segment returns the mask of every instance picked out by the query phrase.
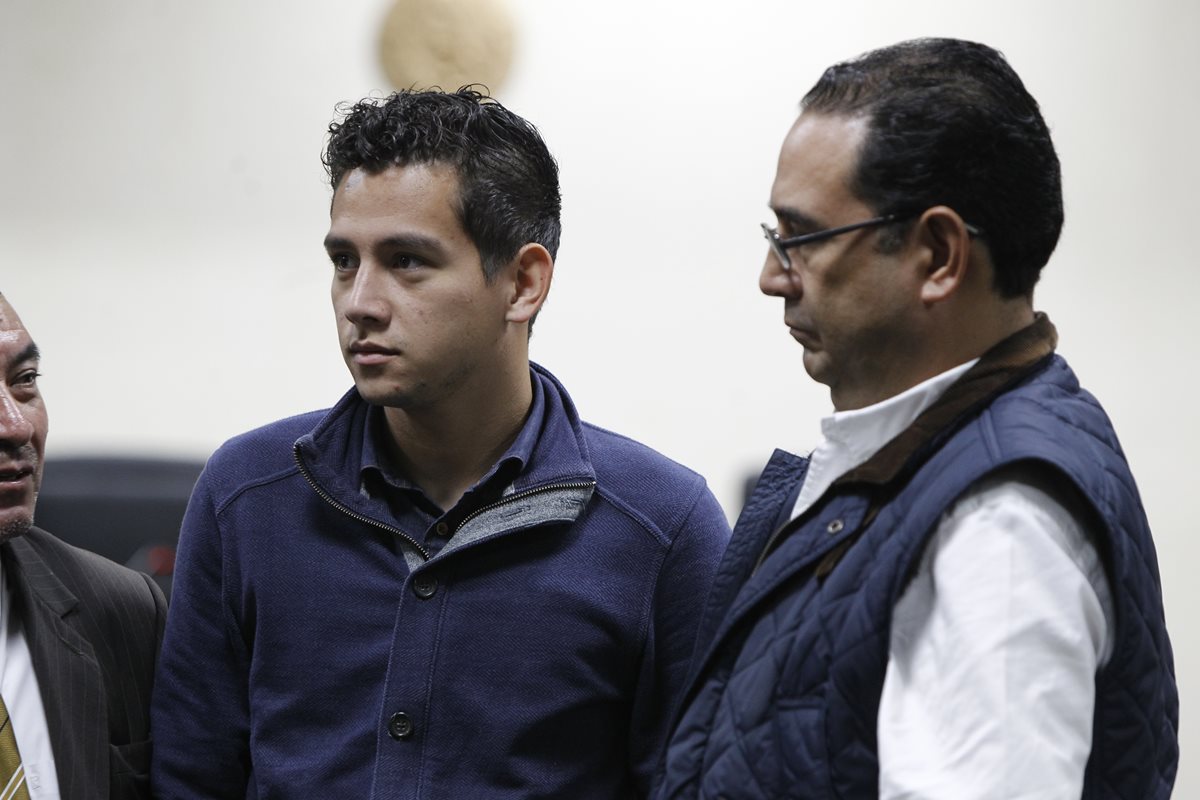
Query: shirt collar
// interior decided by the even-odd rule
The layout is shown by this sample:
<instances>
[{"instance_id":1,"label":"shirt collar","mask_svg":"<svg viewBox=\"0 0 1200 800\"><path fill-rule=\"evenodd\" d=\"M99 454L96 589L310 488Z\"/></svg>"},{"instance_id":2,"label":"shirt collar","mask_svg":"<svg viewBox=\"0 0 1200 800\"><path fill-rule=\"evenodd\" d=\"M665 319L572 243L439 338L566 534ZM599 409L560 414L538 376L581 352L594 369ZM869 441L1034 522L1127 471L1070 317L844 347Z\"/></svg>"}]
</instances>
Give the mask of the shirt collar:
<instances>
[{"instance_id":1,"label":"shirt collar","mask_svg":"<svg viewBox=\"0 0 1200 800\"><path fill-rule=\"evenodd\" d=\"M11 591L6 574L6 554L7 548L0 547L0 641L0 673L2 673L5 660L4 655L6 648L8 625L11 603Z\"/></svg>"},{"instance_id":2,"label":"shirt collar","mask_svg":"<svg viewBox=\"0 0 1200 800\"><path fill-rule=\"evenodd\" d=\"M1009 336L988 350L976 363L949 386L903 430L888 441L864 463L855 468L838 480L881 485L897 478L911 460L927 450L935 441L997 397L1048 363L1054 352L1057 341L1057 330L1044 313L1036 311L1033 323Z\"/></svg>"},{"instance_id":3,"label":"shirt collar","mask_svg":"<svg viewBox=\"0 0 1200 800\"><path fill-rule=\"evenodd\" d=\"M980 359L976 358L945 371L899 394L864 408L837 412L822 419L821 427L825 442L845 451L848 469L861 464L915 420L923 411L934 403L948 387L975 364Z\"/></svg>"},{"instance_id":4,"label":"shirt collar","mask_svg":"<svg viewBox=\"0 0 1200 800\"><path fill-rule=\"evenodd\" d=\"M971 368L980 359L975 359L945 371L892 397L864 408L835 412L821 420L823 439L811 454L809 469L793 508L792 517L798 516L812 506L838 478L867 461L895 436L910 426L915 419L944 393L946 389Z\"/></svg>"}]
</instances>

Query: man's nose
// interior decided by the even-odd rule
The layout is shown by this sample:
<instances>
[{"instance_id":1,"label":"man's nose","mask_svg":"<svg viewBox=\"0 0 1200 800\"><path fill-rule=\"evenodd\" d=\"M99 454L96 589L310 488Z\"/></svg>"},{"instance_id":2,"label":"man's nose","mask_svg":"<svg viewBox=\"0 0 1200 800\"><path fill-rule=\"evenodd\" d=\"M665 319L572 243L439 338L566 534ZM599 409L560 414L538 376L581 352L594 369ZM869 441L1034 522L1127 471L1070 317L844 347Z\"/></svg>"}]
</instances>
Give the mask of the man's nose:
<instances>
[{"instance_id":1,"label":"man's nose","mask_svg":"<svg viewBox=\"0 0 1200 800\"><path fill-rule=\"evenodd\" d=\"M759 278L759 287L761 292L769 296L778 297L797 297L801 291L800 283L794 269L786 269L774 252L768 249Z\"/></svg>"},{"instance_id":2,"label":"man's nose","mask_svg":"<svg viewBox=\"0 0 1200 800\"><path fill-rule=\"evenodd\" d=\"M348 291L342 310L345 317L356 325L361 325L365 323L386 321L389 311L384 298L382 282L386 277L383 270L368 264L363 264L356 270L352 284Z\"/></svg>"},{"instance_id":3,"label":"man's nose","mask_svg":"<svg viewBox=\"0 0 1200 800\"><path fill-rule=\"evenodd\" d=\"M0 391L0 444L12 447L23 446L31 441L34 430L32 422L27 418L21 404L13 397L7 386L1 386Z\"/></svg>"}]
</instances>

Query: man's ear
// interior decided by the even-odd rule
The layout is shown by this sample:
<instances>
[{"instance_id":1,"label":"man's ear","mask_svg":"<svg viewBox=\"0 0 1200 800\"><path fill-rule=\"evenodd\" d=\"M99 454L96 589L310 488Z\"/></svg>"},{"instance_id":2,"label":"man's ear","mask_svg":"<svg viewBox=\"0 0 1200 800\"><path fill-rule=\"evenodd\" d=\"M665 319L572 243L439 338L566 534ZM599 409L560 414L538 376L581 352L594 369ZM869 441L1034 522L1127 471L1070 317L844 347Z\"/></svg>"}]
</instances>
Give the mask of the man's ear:
<instances>
[{"instance_id":1,"label":"man's ear","mask_svg":"<svg viewBox=\"0 0 1200 800\"><path fill-rule=\"evenodd\" d=\"M922 266L920 294L922 302L929 305L946 300L963 286L972 267L971 251L972 239L965 222L953 209L945 206L934 206L924 211L917 225L918 244L925 255Z\"/></svg>"},{"instance_id":2,"label":"man's ear","mask_svg":"<svg viewBox=\"0 0 1200 800\"><path fill-rule=\"evenodd\" d=\"M520 323L529 322L542 306L548 294L552 278L554 266L553 258L543 245L535 243L528 243L521 248L514 259L515 272L511 282L512 291L506 316L506 321Z\"/></svg>"}]
</instances>

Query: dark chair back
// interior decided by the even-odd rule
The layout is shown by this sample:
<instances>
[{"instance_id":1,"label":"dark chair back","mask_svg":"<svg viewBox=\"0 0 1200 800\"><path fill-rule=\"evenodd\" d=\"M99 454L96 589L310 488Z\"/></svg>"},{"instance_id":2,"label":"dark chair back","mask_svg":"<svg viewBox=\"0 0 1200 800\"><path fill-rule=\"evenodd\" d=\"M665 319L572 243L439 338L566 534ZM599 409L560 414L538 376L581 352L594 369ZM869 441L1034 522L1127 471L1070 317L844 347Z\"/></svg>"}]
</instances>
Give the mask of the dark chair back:
<instances>
[{"instance_id":1,"label":"dark chair back","mask_svg":"<svg viewBox=\"0 0 1200 800\"><path fill-rule=\"evenodd\" d=\"M64 541L89 550L152 576L169 596L179 529L190 493L203 467L204 462L125 457L48 458L36 507L36 524Z\"/></svg>"}]
</instances>

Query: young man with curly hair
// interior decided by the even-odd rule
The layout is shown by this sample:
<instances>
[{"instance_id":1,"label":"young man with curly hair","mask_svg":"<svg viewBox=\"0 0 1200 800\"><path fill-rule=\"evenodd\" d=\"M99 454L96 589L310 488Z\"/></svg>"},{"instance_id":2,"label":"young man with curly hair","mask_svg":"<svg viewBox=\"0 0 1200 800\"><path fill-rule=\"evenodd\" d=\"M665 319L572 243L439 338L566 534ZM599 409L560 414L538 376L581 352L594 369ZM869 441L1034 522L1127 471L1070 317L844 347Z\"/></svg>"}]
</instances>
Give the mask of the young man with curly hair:
<instances>
[{"instance_id":1,"label":"young man with curly hair","mask_svg":"<svg viewBox=\"0 0 1200 800\"><path fill-rule=\"evenodd\" d=\"M164 654L154 701L154 785L158 798L617 798L645 796L692 646L698 611L729 533L722 512L700 477L636 442L582 422L562 384L528 359L529 329L549 291L560 233L557 167L534 126L485 96L460 92L403 91L381 102L363 101L332 125L325 159L334 192L326 241L339 341L355 386L331 409L287 419L231 440L212 457L195 491L184 522Z\"/></svg>"}]
</instances>

